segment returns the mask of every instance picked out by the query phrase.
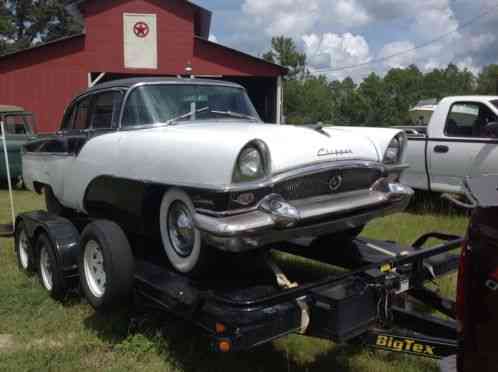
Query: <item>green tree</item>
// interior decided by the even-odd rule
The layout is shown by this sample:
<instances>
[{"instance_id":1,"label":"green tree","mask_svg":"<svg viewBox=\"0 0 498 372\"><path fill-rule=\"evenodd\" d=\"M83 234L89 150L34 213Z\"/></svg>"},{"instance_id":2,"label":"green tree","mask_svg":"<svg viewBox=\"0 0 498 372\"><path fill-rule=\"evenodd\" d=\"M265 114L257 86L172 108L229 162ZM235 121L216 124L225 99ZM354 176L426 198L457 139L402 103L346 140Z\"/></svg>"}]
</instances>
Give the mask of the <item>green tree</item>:
<instances>
[{"instance_id":1,"label":"green tree","mask_svg":"<svg viewBox=\"0 0 498 372\"><path fill-rule=\"evenodd\" d=\"M5 53L29 47L48 40L76 33L81 31L81 27L66 11L64 5L64 0L4 0L0 6L0 39L2 43L0 46L0 53Z\"/></svg>"},{"instance_id":2,"label":"green tree","mask_svg":"<svg viewBox=\"0 0 498 372\"><path fill-rule=\"evenodd\" d=\"M478 94L490 95L494 95L498 93L498 64L491 64L484 68L479 75L477 79L477 88L476 90Z\"/></svg>"},{"instance_id":3,"label":"green tree","mask_svg":"<svg viewBox=\"0 0 498 372\"><path fill-rule=\"evenodd\" d=\"M293 39L283 36L279 36L277 37L273 37L271 43L271 50L264 54L263 55L263 59L273 63L277 63L288 68L289 70L288 78L302 78L305 73L306 59L306 55L299 52Z\"/></svg>"}]
</instances>

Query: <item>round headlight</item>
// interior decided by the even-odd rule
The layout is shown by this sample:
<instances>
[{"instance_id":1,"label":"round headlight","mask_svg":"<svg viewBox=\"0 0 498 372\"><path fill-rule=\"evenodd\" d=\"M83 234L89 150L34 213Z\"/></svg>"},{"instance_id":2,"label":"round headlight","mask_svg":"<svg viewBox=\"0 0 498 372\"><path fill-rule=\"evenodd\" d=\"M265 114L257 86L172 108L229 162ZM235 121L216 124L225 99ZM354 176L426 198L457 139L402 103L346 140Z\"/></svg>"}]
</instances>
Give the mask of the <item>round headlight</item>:
<instances>
[{"instance_id":1,"label":"round headlight","mask_svg":"<svg viewBox=\"0 0 498 372\"><path fill-rule=\"evenodd\" d=\"M402 149L402 145L401 140L399 137L395 137L390 143L384 157L384 163L387 164L394 164L400 161Z\"/></svg>"},{"instance_id":2,"label":"round headlight","mask_svg":"<svg viewBox=\"0 0 498 372\"><path fill-rule=\"evenodd\" d=\"M255 147L249 147L244 149L239 157L238 166L240 174L243 178L247 178L252 179L260 177L264 174L263 164L263 160L261 154Z\"/></svg>"}]
</instances>

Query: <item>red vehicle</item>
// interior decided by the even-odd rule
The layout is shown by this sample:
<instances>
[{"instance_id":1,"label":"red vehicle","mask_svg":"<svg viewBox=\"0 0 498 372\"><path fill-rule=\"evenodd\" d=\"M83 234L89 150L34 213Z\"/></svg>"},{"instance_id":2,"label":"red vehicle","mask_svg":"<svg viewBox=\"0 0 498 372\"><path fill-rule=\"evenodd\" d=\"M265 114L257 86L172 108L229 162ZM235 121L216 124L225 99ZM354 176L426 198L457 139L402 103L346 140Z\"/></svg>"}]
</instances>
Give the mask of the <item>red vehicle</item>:
<instances>
[{"instance_id":1,"label":"red vehicle","mask_svg":"<svg viewBox=\"0 0 498 372\"><path fill-rule=\"evenodd\" d=\"M460 265L457 296L457 312L458 326L461 337L460 344L460 352L458 356L458 372L477 371L498 371L498 344L496 338L498 331L498 175L490 175L466 180L467 193L470 204L465 206L473 209L467 236L462 252Z\"/></svg>"}]
</instances>

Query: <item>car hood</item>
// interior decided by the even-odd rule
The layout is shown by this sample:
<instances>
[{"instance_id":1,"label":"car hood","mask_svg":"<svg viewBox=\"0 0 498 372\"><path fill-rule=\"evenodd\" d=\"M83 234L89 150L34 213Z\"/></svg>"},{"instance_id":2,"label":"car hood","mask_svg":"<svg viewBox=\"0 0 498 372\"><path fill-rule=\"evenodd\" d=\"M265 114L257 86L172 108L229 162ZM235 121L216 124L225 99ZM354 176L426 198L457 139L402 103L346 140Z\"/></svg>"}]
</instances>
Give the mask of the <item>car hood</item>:
<instances>
[{"instance_id":1,"label":"car hood","mask_svg":"<svg viewBox=\"0 0 498 372\"><path fill-rule=\"evenodd\" d=\"M195 139L199 146L206 142L216 143L218 148L228 146L233 147L238 154L244 146L254 140L260 140L266 143L270 151L272 166L272 173L279 173L286 170L318 162L327 161L355 160L368 161L381 161L381 156L379 150L371 139L358 133L352 133L331 127L320 131L301 126L246 123L230 123L224 122L208 123L200 123L182 124L162 129L172 134L185 135Z\"/></svg>"}]
</instances>

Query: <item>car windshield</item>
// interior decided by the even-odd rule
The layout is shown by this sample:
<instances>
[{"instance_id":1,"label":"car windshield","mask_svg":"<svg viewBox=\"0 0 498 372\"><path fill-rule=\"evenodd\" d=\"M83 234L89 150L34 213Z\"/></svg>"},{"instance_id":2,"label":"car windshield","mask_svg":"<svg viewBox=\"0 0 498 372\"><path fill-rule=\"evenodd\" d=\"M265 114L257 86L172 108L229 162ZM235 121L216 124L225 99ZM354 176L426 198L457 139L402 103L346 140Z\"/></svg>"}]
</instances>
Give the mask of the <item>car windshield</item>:
<instances>
[{"instance_id":1,"label":"car windshield","mask_svg":"<svg viewBox=\"0 0 498 372\"><path fill-rule=\"evenodd\" d=\"M30 114L25 114L22 113L18 114L8 114L3 117L5 130L7 135L32 135L34 128L34 117Z\"/></svg>"},{"instance_id":2,"label":"car windshield","mask_svg":"<svg viewBox=\"0 0 498 372\"><path fill-rule=\"evenodd\" d=\"M495 100L490 102L493 104L497 109L498 107L498 100Z\"/></svg>"},{"instance_id":3,"label":"car windshield","mask_svg":"<svg viewBox=\"0 0 498 372\"><path fill-rule=\"evenodd\" d=\"M122 126L132 126L158 124L177 124L183 121L218 120L226 120L226 119L249 122L260 121L259 117L244 89L236 87L218 85L186 84L142 85L134 89L127 100L125 106Z\"/></svg>"}]
</instances>

